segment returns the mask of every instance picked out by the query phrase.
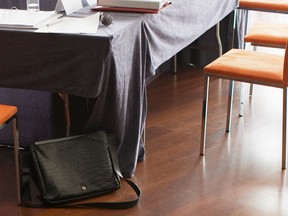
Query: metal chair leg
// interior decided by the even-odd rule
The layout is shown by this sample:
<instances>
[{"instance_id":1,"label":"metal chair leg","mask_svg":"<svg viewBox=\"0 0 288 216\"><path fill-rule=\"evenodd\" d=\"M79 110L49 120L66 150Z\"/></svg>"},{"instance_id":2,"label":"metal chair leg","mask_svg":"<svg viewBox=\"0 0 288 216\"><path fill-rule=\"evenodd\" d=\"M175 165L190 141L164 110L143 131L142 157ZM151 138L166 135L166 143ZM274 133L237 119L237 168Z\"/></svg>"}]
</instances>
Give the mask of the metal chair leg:
<instances>
[{"instance_id":1,"label":"metal chair leg","mask_svg":"<svg viewBox=\"0 0 288 216\"><path fill-rule=\"evenodd\" d=\"M218 47L219 56L222 56L223 51L221 39L220 32L220 22L218 22L216 26L216 36Z\"/></svg>"},{"instance_id":2,"label":"metal chair leg","mask_svg":"<svg viewBox=\"0 0 288 216\"><path fill-rule=\"evenodd\" d=\"M210 79L209 76L205 76L204 91L203 95L202 120L201 135L200 154L201 155L203 156L205 153L206 140L207 122L208 101L209 99L209 83ZM222 46L222 44L220 34L220 22L218 22L216 26L216 40L217 38L219 56L221 56L223 51Z\"/></svg>"},{"instance_id":3,"label":"metal chair leg","mask_svg":"<svg viewBox=\"0 0 288 216\"><path fill-rule=\"evenodd\" d=\"M174 72L176 75L177 71L177 54L175 54L173 58L174 62L173 60L174 64Z\"/></svg>"},{"instance_id":4,"label":"metal chair leg","mask_svg":"<svg viewBox=\"0 0 288 216\"><path fill-rule=\"evenodd\" d=\"M253 84L252 83L250 85L249 94L250 98L253 94ZM253 46L253 51L257 51L257 46Z\"/></svg>"},{"instance_id":5,"label":"metal chair leg","mask_svg":"<svg viewBox=\"0 0 288 216\"><path fill-rule=\"evenodd\" d=\"M242 82L241 86L240 99L239 116L240 117L244 116L243 115L244 99L243 100L244 96L244 87ZM246 35L248 31L248 24L249 10L244 9L240 9L244 12L245 12L245 24L244 35ZM243 47L240 43L239 46L240 48L244 49L246 48L246 44L247 43L243 42ZM253 84L250 84L250 94L252 89L253 92Z\"/></svg>"},{"instance_id":6,"label":"metal chair leg","mask_svg":"<svg viewBox=\"0 0 288 216\"><path fill-rule=\"evenodd\" d=\"M210 80L209 76L205 76L204 90L203 97L202 114L202 119L201 134L200 151L200 155L202 155L202 157L205 153L206 137L207 119L208 102L209 98L209 80Z\"/></svg>"},{"instance_id":7,"label":"metal chair leg","mask_svg":"<svg viewBox=\"0 0 288 216\"><path fill-rule=\"evenodd\" d=\"M253 84L250 84L249 94L250 98L253 94Z\"/></svg>"},{"instance_id":8,"label":"metal chair leg","mask_svg":"<svg viewBox=\"0 0 288 216\"><path fill-rule=\"evenodd\" d=\"M286 169L287 164L286 159L286 154L287 148L286 150L287 138L287 87L284 87L283 90L283 112L282 129L282 169Z\"/></svg>"},{"instance_id":9,"label":"metal chair leg","mask_svg":"<svg viewBox=\"0 0 288 216\"><path fill-rule=\"evenodd\" d=\"M142 139L144 145L146 142L146 125L145 123L142 131Z\"/></svg>"},{"instance_id":10,"label":"metal chair leg","mask_svg":"<svg viewBox=\"0 0 288 216\"><path fill-rule=\"evenodd\" d=\"M20 180L20 163L19 158L20 160L19 149L19 141L18 128L17 117L15 116L12 120L13 135L14 149L15 164L16 170L16 178L17 200L19 205L21 205L21 197Z\"/></svg>"},{"instance_id":11,"label":"metal chair leg","mask_svg":"<svg viewBox=\"0 0 288 216\"><path fill-rule=\"evenodd\" d=\"M240 104L239 113L239 117L242 117L243 115L244 100L243 98L244 96L244 85L242 82L240 88L241 88L240 91Z\"/></svg>"},{"instance_id":12,"label":"metal chair leg","mask_svg":"<svg viewBox=\"0 0 288 216\"><path fill-rule=\"evenodd\" d=\"M226 128L226 132L230 132L231 128L231 120L232 114L233 100L234 86L234 82L235 81L231 80L229 82L229 89L228 98L227 115Z\"/></svg>"}]
</instances>

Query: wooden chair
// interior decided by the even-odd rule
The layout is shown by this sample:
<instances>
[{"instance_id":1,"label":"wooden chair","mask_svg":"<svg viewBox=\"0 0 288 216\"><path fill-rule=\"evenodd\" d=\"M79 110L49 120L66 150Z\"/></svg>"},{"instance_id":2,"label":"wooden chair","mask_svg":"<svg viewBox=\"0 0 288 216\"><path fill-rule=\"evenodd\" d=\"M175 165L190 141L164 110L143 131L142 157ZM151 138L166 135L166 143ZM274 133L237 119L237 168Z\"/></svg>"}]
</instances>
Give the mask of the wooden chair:
<instances>
[{"instance_id":1,"label":"wooden chair","mask_svg":"<svg viewBox=\"0 0 288 216\"><path fill-rule=\"evenodd\" d=\"M209 89L209 81L210 77L215 77L230 80L229 89L228 105L227 114L226 131L229 132L231 127L231 123L232 103L233 97L234 81L237 81L281 88L283 89L283 120L282 143L282 168L286 170L286 152L287 136L286 138L287 130L287 97L288 75L288 53L286 45L285 57L278 55L257 52L240 49L232 49L205 67L204 66L205 80L203 102L201 137L201 145L200 154L204 155L205 153L206 133L207 121L208 97Z\"/></svg>"},{"instance_id":2,"label":"wooden chair","mask_svg":"<svg viewBox=\"0 0 288 216\"><path fill-rule=\"evenodd\" d=\"M19 139L18 134L17 115L17 107L13 106L0 104L0 129L1 129L6 126L6 124L10 123L12 121L13 132L14 152L15 161L16 171L16 178L17 196L18 204L21 204L20 191L20 177L19 158Z\"/></svg>"},{"instance_id":3,"label":"wooden chair","mask_svg":"<svg viewBox=\"0 0 288 216\"><path fill-rule=\"evenodd\" d=\"M20 158L19 151L19 147L20 149L19 142L18 130L17 117L17 112L18 110L16 106L13 106L0 104L0 130L5 127L8 123L12 122L13 132L14 153L16 170L16 178L17 196L17 200L19 205L21 205L20 176L20 165L19 156ZM59 96L63 99L64 103L65 110L66 128L66 136L70 136L70 115L69 102L68 95L64 93L59 93Z\"/></svg>"}]
</instances>

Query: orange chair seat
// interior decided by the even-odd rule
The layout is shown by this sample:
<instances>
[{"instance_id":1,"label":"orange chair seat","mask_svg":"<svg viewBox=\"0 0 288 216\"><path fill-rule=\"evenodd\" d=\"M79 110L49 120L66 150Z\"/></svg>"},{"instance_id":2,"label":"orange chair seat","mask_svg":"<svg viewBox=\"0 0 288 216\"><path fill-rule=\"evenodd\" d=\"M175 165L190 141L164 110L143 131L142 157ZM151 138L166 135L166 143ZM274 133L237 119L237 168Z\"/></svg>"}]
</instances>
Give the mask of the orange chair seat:
<instances>
[{"instance_id":1,"label":"orange chair seat","mask_svg":"<svg viewBox=\"0 0 288 216\"><path fill-rule=\"evenodd\" d=\"M0 104L0 125L4 124L4 123L17 113L17 107L13 106L5 105Z\"/></svg>"},{"instance_id":2,"label":"orange chair seat","mask_svg":"<svg viewBox=\"0 0 288 216\"><path fill-rule=\"evenodd\" d=\"M288 12L288 0L239 0L239 6L240 8L251 9L259 10L272 11L277 11L285 13Z\"/></svg>"},{"instance_id":3,"label":"orange chair seat","mask_svg":"<svg viewBox=\"0 0 288 216\"><path fill-rule=\"evenodd\" d=\"M262 84L268 83L274 86L283 86L283 68L284 60L283 56L250 51L246 50L232 49L216 60L205 67L204 71L210 75L216 75L227 76L227 80L229 77L233 77L233 80L243 81L245 82L264 83ZM251 65L257 65L257 67L251 67Z\"/></svg>"},{"instance_id":4,"label":"orange chair seat","mask_svg":"<svg viewBox=\"0 0 288 216\"><path fill-rule=\"evenodd\" d=\"M287 39L288 39L288 24L283 24L263 23L257 23L252 26L252 27L248 34L244 37L244 41L247 42L255 43L264 45L273 46L273 45L278 47L285 48Z\"/></svg>"}]
</instances>

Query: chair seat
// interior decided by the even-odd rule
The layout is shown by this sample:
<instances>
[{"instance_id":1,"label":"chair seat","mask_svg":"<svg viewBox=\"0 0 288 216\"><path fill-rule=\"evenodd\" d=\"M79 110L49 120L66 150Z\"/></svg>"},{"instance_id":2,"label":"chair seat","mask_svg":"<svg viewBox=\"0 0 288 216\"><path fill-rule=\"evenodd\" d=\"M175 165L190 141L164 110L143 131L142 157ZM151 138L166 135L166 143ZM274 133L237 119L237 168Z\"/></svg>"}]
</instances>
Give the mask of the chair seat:
<instances>
[{"instance_id":1,"label":"chair seat","mask_svg":"<svg viewBox=\"0 0 288 216\"><path fill-rule=\"evenodd\" d=\"M205 73L216 76L218 75L225 76L229 79L229 77L233 77L234 80L249 82L268 84L273 86L282 87L283 85L283 68L284 60L283 56L279 55L274 55L263 53L250 51L246 50L232 49L221 57L217 59L213 62L204 68ZM252 64L255 67L251 67Z\"/></svg>"},{"instance_id":2,"label":"chair seat","mask_svg":"<svg viewBox=\"0 0 288 216\"><path fill-rule=\"evenodd\" d=\"M278 55L238 49L233 49L229 51L222 56L215 60L204 68L205 75L202 112L201 113L202 117L200 154L204 156L205 151L207 128L207 118L208 108L210 77L216 76L217 78L229 79L227 115L226 126L226 131L230 133L231 125L232 111L233 103L234 81L242 81L255 84L260 84L271 87L278 87L282 89L283 104L282 115L282 169L286 169L287 165L287 158L286 156L288 139L287 138L288 107L288 65L287 67L288 59L288 48L286 45L285 51L285 55Z\"/></svg>"},{"instance_id":3,"label":"chair seat","mask_svg":"<svg viewBox=\"0 0 288 216\"><path fill-rule=\"evenodd\" d=\"M240 8L251 9L269 11L276 11L284 13L288 13L288 0L240 0L239 2L239 6Z\"/></svg>"},{"instance_id":4,"label":"chair seat","mask_svg":"<svg viewBox=\"0 0 288 216\"><path fill-rule=\"evenodd\" d=\"M0 104L0 125L4 124L4 123L17 113L17 108L16 106L4 105Z\"/></svg>"},{"instance_id":5,"label":"chair seat","mask_svg":"<svg viewBox=\"0 0 288 216\"><path fill-rule=\"evenodd\" d=\"M264 23L257 23L253 25L248 34L245 35L244 40L246 42L251 42L252 44L256 44L264 46L276 47L281 48L285 48L287 39L288 39L288 24L284 24Z\"/></svg>"}]
</instances>

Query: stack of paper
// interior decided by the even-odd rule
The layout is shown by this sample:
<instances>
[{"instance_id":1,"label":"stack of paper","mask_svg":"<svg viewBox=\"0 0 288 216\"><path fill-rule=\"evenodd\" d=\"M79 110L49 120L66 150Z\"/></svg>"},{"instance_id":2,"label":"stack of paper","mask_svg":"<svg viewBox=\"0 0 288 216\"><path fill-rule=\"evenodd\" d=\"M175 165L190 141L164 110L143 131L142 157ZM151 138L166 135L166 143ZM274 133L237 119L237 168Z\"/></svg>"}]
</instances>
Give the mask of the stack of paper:
<instances>
[{"instance_id":1,"label":"stack of paper","mask_svg":"<svg viewBox=\"0 0 288 216\"><path fill-rule=\"evenodd\" d=\"M98 0L97 5L100 6L120 7L131 8L138 8L156 10L160 10L163 6L169 2L168 0Z\"/></svg>"},{"instance_id":2,"label":"stack of paper","mask_svg":"<svg viewBox=\"0 0 288 216\"><path fill-rule=\"evenodd\" d=\"M44 11L32 12L25 10L20 10L14 9L16 10L4 9L0 9L0 28L13 28L36 29L48 22L50 22L54 19L58 19L57 18L62 15L57 14L55 11Z\"/></svg>"}]
</instances>

